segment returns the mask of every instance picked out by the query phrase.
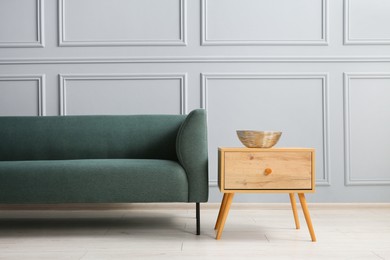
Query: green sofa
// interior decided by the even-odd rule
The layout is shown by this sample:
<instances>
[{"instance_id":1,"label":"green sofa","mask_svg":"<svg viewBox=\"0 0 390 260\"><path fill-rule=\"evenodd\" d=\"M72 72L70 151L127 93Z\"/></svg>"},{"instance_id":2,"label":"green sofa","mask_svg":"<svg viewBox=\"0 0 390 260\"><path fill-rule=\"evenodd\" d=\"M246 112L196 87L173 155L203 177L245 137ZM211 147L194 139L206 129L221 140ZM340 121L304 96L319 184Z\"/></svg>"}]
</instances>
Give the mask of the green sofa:
<instances>
[{"instance_id":1,"label":"green sofa","mask_svg":"<svg viewBox=\"0 0 390 260\"><path fill-rule=\"evenodd\" d=\"M42 204L77 203L137 203L160 202L190 202L196 204L197 234L200 233L200 203L208 201L208 167L206 113L201 109L196 109L187 115L183 115L69 116L19 117L0 117L0 204Z\"/></svg>"}]
</instances>

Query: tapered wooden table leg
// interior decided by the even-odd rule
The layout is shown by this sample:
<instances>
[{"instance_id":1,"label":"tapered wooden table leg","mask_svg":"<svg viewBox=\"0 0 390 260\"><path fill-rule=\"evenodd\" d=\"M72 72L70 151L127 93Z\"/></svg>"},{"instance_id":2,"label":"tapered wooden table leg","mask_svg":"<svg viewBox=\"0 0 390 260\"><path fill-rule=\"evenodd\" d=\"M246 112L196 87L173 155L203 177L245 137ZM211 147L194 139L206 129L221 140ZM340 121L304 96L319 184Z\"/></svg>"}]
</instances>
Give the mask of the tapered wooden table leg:
<instances>
[{"instance_id":1,"label":"tapered wooden table leg","mask_svg":"<svg viewBox=\"0 0 390 260\"><path fill-rule=\"evenodd\" d=\"M300 224L298 216L297 208L296 203L295 195L294 193L290 193L289 196L290 196L290 200L292 208L294 218L296 227L296 229L300 229Z\"/></svg>"},{"instance_id":2,"label":"tapered wooden table leg","mask_svg":"<svg viewBox=\"0 0 390 260\"><path fill-rule=\"evenodd\" d=\"M220 223L218 228L217 231L216 239L219 240L221 237L224 227L232 202L233 201L234 193L227 193L227 198L225 207L222 213Z\"/></svg>"},{"instance_id":3,"label":"tapered wooden table leg","mask_svg":"<svg viewBox=\"0 0 390 260\"><path fill-rule=\"evenodd\" d=\"M228 196L228 193L224 193L220 208L217 220L215 226L214 230L218 230L220 226L221 220L221 218L225 209Z\"/></svg>"},{"instance_id":4,"label":"tapered wooden table leg","mask_svg":"<svg viewBox=\"0 0 390 260\"><path fill-rule=\"evenodd\" d=\"M298 195L301 205L304 215L306 221L311 237L312 241L314 242L316 241L316 237L314 231L310 216L306 201L306 199L304 193L298 193Z\"/></svg>"}]
</instances>

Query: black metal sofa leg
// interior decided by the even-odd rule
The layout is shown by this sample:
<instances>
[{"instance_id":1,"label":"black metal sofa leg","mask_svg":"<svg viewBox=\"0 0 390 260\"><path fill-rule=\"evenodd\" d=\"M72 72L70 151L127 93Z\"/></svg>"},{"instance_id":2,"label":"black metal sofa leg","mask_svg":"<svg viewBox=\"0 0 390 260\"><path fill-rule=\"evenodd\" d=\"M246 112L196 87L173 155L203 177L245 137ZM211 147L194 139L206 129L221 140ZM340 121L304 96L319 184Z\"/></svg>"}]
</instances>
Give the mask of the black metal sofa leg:
<instances>
[{"instance_id":1,"label":"black metal sofa leg","mask_svg":"<svg viewBox=\"0 0 390 260\"><path fill-rule=\"evenodd\" d=\"M200 235L200 203L196 203L196 226L197 232L196 230L196 235Z\"/></svg>"}]
</instances>

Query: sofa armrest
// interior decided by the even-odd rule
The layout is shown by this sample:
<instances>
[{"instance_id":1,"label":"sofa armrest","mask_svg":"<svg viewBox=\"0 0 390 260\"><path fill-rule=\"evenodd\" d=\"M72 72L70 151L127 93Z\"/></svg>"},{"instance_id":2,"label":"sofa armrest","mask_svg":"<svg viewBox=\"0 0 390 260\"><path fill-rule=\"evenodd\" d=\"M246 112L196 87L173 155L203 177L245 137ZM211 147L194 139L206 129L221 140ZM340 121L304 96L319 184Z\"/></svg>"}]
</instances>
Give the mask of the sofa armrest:
<instances>
[{"instance_id":1,"label":"sofa armrest","mask_svg":"<svg viewBox=\"0 0 390 260\"><path fill-rule=\"evenodd\" d=\"M176 152L179 161L186 171L189 185L189 202L206 202L208 199L209 186L208 188L208 155L207 132L207 122L205 109L197 109L189 113L179 130L176 141Z\"/></svg>"}]
</instances>

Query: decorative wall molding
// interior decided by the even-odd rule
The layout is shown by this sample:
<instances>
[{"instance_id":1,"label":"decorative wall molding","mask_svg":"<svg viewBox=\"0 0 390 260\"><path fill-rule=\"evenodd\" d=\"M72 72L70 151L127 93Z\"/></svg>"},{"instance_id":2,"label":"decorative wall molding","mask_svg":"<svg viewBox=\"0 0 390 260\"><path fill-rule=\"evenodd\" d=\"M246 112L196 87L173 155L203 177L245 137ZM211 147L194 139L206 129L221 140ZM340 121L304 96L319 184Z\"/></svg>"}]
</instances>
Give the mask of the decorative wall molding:
<instances>
[{"instance_id":1,"label":"decorative wall molding","mask_svg":"<svg viewBox=\"0 0 390 260\"><path fill-rule=\"evenodd\" d=\"M168 40L166 39L156 39L146 40L116 39L104 41L104 40L99 41L93 40L72 40L67 37L65 28L66 26L65 11L66 13L65 4L66 0L58 0L58 4L59 24L58 28L59 36L59 46L82 46L86 47L103 46L113 46L111 47L120 46L187 46L187 34L186 29L187 25L186 16L186 0L178 0L179 4L180 14L180 19L179 23L180 29L180 35L179 39Z\"/></svg>"},{"instance_id":2,"label":"decorative wall molding","mask_svg":"<svg viewBox=\"0 0 390 260\"><path fill-rule=\"evenodd\" d=\"M36 81L38 84L37 92L38 99L37 101L38 107L37 106L38 116L44 116L46 115L46 111L45 100L46 102L45 95L45 75L37 75L23 74L19 74L17 75L0 75L0 81Z\"/></svg>"},{"instance_id":3,"label":"decorative wall molding","mask_svg":"<svg viewBox=\"0 0 390 260\"><path fill-rule=\"evenodd\" d=\"M4 59L0 59L0 65L6 65L45 64L111 64L158 63L390 63L390 56L332 56L323 57L319 56L293 57L288 56L268 57L255 57L237 56L231 57L213 56L205 57L207 56L185 57L167 56L169 57L123 57L119 58L109 57L102 57L80 58L76 57L70 58L66 57L50 58L26 58Z\"/></svg>"},{"instance_id":4,"label":"decorative wall molding","mask_svg":"<svg viewBox=\"0 0 390 260\"><path fill-rule=\"evenodd\" d=\"M328 120L329 122L328 111L329 106L328 103L328 77L329 77L327 73L321 74L313 74L311 73L305 74L296 73L280 74L223 74L201 73L201 107L207 110L208 104L208 98L207 94L208 90L208 84L209 80L218 79L226 80L227 79L320 79L322 82L322 109L323 141L323 163L324 175L322 179L317 179L316 184L320 186L330 186L329 161L329 128ZM210 180L209 183L210 186L215 186L218 181L216 180Z\"/></svg>"},{"instance_id":5,"label":"decorative wall molding","mask_svg":"<svg viewBox=\"0 0 390 260\"><path fill-rule=\"evenodd\" d=\"M344 0L344 44L347 45L389 45L390 43L390 38L377 39L369 38L352 38L351 35L351 23L350 18L351 14L350 11L351 4L351 0ZM368 1L371 6L373 4L369 1ZM388 26L386 26L386 29L388 29Z\"/></svg>"},{"instance_id":6,"label":"decorative wall molding","mask_svg":"<svg viewBox=\"0 0 390 260\"><path fill-rule=\"evenodd\" d=\"M218 180L209 180L209 187L218 187Z\"/></svg>"},{"instance_id":7,"label":"decorative wall molding","mask_svg":"<svg viewBox=\"0 0 390 260\"><path fill-rule=\"evenodd\" d=\"M353 174L351 171L351 149L350 145L351 139L350 114L350 79L390 79L390 74L384 73L344 73L344 150L345 172L345 186L370 185L390 185L390 178L386 179L382 179L370 180L369 178L363 179L354 178Z\"/></svg>"},{"instance_id":8,"label":"decorative wall molding","mask_svg":"<svg viewBox=\"0 0 390 260\"><path fill-rule=\"evenodd\" d=\"M328 45L329 37L329 29L328 6L328 0L320 0L322 4L322 24L321 31L322 35L321 39L315 40L308 39L306 40L280 40L276 39L258 40L243 40L231 39L227 40L219 39L212 40L208 39L207 28L208 28L207 15L207 4L208 0L201 0L201 45L227 46L247 46L256 45L282 45L286 46L307 45Z\"/></svg>"},{"instance_id":9,"label":"decorative wall molding","mask_svg":"<svg viewBox=\"0 0 390 260\"><path fill-rule=\"evenodd\" d=\"M0 48L27 48L40 47L44 47L44 13L43 0L35 0L36 2L36 29L37 31L36 40L25 42L26 41L16 42L0 42Z\"/></svg>"},{"instance_id":10,"label":"decorative wall molding","mask_svg":"<svg viewBox=\"0 0 390 260\"><path fill-rule=\"evenodd\" d=\"M60 95L60 115L67 115L66 105L66 101L67 97L66 94L67 82L74 80L168 80L175 79L180 81L180 114L187 114L187 74L92 74L79 74L73 74L69 75L61 74L59 75Z\"/></svg>"}]
</instances>

